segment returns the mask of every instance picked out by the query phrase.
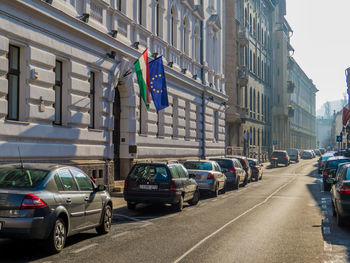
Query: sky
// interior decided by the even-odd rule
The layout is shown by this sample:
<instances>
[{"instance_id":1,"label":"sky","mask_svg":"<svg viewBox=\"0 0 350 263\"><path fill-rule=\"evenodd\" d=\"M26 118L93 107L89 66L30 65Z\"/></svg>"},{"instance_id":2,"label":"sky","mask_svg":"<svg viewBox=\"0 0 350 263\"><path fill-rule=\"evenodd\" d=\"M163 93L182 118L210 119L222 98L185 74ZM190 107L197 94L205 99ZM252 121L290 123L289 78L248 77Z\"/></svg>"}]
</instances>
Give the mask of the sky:
<instances>
[{"instance_id":1,"label":"sky","mask_svg":"<svg viewBox=\"0 0 350 263\"><path fill-rule=\"evenodd\" d=\"M287 0L287 20L295 33L291 38L291 43L295 50L293 57L319 90L316 94L316 109L319 109L324 102L342 99L347 89L345 75L345 69L350 67L350 0Z\"/></svg>"}]
</instances>

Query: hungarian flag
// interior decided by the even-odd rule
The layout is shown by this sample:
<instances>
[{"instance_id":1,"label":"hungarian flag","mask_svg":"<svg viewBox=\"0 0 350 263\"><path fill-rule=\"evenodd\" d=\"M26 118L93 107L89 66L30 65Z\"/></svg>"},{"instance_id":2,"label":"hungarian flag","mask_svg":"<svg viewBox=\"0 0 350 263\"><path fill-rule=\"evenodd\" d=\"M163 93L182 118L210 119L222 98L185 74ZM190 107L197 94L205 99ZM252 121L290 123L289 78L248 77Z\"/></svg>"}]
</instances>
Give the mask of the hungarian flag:
<instances>
[{"instance_id":1,"label":"hungarian flag","mask_svg":"<svg viewBox=\"0 0 350 263\"><path fill-rule=\"evenodd\" d=\"M149 108L150 100L150 78L149 71L148 54L148 50L146 49L143 53L141 57L134 63L136 73L139 86L140 90L140 94L145 103L146 107Z\"/></svg>"},{"instance_id":2,"label":"hungarian flag","mask_svg":"<svg viewBox=\"0 0 350 263\"><path fill-rule=\"evenodd\" d=\"M348 108L344 107L343 110L342 114L342 118L343 126L346 126L347 123L350 118L350 110Z\"/></svg>"}]
</instances>

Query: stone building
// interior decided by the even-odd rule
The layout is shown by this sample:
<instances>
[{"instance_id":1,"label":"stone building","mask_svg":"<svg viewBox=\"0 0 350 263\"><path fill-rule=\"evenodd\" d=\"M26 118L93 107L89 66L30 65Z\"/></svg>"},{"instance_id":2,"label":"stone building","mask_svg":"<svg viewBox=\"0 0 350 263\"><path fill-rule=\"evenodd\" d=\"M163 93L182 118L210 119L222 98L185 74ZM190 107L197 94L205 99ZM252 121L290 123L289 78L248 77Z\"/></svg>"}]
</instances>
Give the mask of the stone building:
<instances>
[{"instance_id":1,"label":"stone building","mask_svg":"<svg viewBox=\"0 0 350 263\"><path fill-rule=\"evenodd\" d=\"M289 113L290 117L290 148L307 149L316 149L316 105L315 103L317 90L311 79L309 79L305 73L294 59L290 57L289 64L289 80L287 84L287 91L290 95Z\"/></svg>"},{"instance_id":2,"label":"stone building","mask_svg":"<svg viewBox=\"0 0 350 263\"><path fill-rule=\"evenodd\" d=\"M273 60L272 53L272 43L273 29L272 18L277 5L276 1L264 0L259 1L251 0L246 1L240 0L235 1L226 1L226 25L225 32L226 36L225 49L225 58L226 92L229 97L228 108L226 112L226 144L232 147L235 152L255 157L262 157L267 158L271 139L271 127L272 77Z\"/></svg>"},{"instance_id":3,"label":"stone building","mask_svg":"<svg viewBox=\"0 0 350 263\"><path fill-rule=\"evenodd\" d=\"M18 161L18 145L24 160L72 163L79 166L101 182L113 185L113 180L125 177L132 163L139 160L157 160L187 158L198 158L223 154L225 141L225 90L223 64L222 1L206 0L201 1L183 0L107 0L25 0L21 1L5 0L0 2L0 106L1 160L6 161ZM165 67L170 107L156 113L153 103L148 111L140 101L139 89L133 69L133 63L147 47L149 51L149 60L162 54Z\"/></svg>"}]
</instances>

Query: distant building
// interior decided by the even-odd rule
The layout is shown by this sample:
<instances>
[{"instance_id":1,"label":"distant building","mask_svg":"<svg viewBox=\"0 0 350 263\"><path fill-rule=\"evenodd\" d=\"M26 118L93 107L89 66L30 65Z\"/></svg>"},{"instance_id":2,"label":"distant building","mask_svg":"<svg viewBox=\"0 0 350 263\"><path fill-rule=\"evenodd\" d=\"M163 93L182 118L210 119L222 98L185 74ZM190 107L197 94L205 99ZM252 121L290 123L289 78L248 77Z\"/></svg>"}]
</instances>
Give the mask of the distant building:
<instances>
[{"instance_id":1,"label":"distant building","mask_svg":"<svg viewBox=\"0 0 350 263\"><path fill-rule=\"evenodd\" d=\"M316 122L316 133L317 147L324 148L332 147L334 146L334 142L332 134L333 133L332 128L333 122L333 118L329 119L317 117Z\"/></svg>"},{"instance_id":2,"label":"distant building","mask_svg":"<svg viewBox=\"0 0 350 263\"><path fill-rule=\"evenodd\" d=\"M289 108L290 122L290 148L307 149L314 149L317 147L316 138L316 115L315 111L316 107L315 100L316 102L316 92L318 91L312 81L307 76L295 60L291 57L288 64L289 72L289 80L287 83L287 91L289 95L290 104Z\"/></svg>"}]
</instances>

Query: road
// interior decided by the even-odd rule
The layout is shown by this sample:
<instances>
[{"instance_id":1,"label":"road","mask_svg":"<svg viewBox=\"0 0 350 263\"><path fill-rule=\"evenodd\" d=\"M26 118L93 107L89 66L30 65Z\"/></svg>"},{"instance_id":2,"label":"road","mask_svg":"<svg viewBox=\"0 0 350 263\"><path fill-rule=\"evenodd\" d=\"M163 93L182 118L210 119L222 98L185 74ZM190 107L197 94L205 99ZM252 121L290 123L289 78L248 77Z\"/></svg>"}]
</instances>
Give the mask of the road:
<instances>
[{"instance_id":1,"label":"road","mask_svg":"<svg viewBox=\"0 0 350 263\"><path fill-rule=\"evenodd\" d=\"M255 262L309 262L348 262L350 250L350 227L341 228L337 227L331 212L330 193L322 191L322 181L316 170L316 159L303 161L288 166L271 169L265 166L263 180L251 183L237 191L229 191L215 199L204 195L197 206L186 206L182 212L178 213L173 212L170 206L139 206L136 211L129 211L124 207L114 210L114 224L111 232L104 236L97 236L93 230L69 238L66 247L62 253L51 256L46 254L36 242L0 240L1 262L11 261L26 262L174 262Z\"/></svg>"}]
</instances>

